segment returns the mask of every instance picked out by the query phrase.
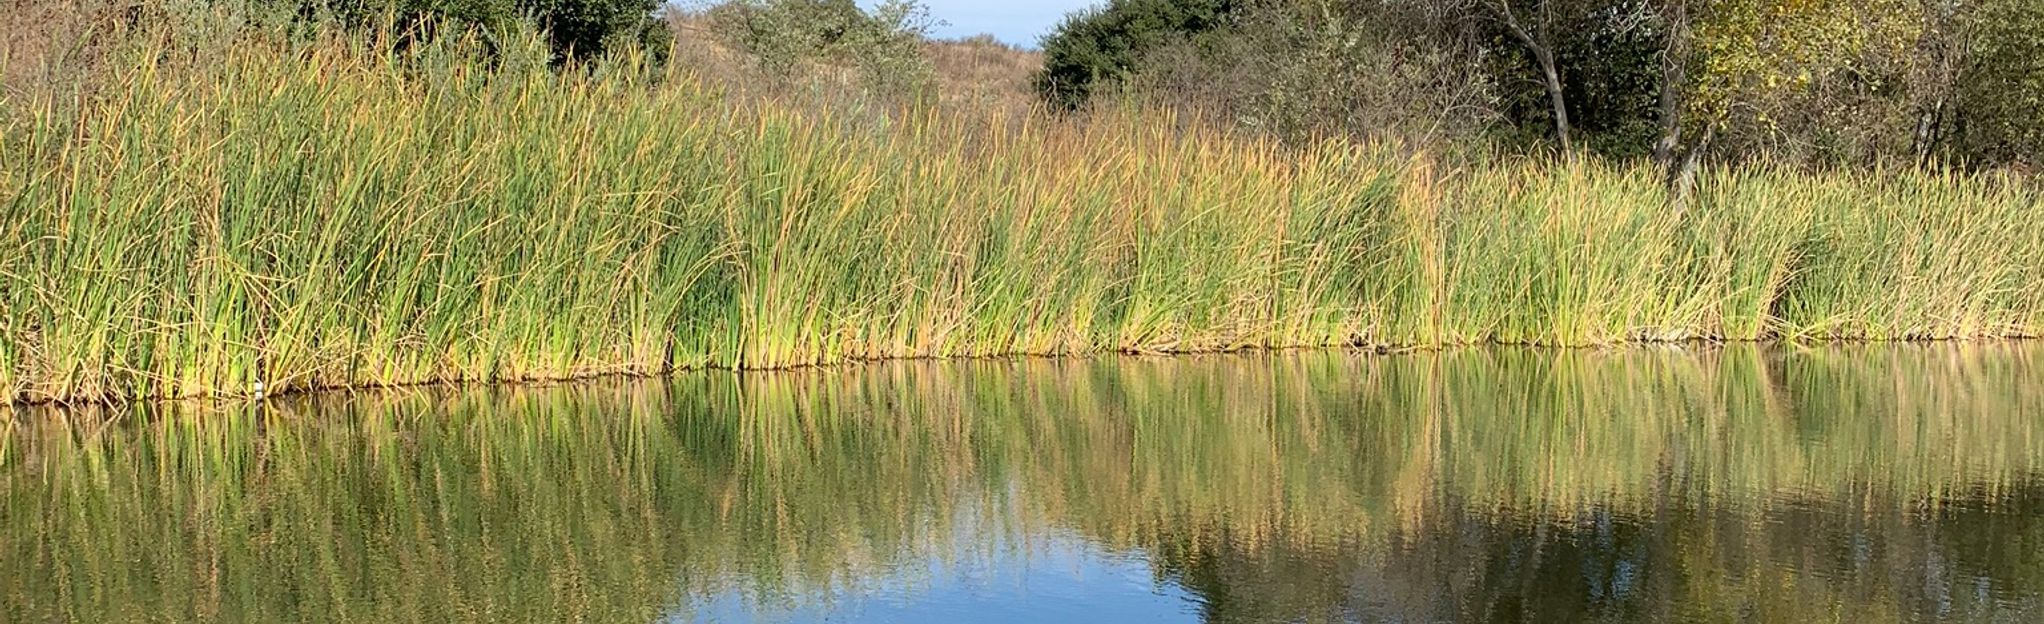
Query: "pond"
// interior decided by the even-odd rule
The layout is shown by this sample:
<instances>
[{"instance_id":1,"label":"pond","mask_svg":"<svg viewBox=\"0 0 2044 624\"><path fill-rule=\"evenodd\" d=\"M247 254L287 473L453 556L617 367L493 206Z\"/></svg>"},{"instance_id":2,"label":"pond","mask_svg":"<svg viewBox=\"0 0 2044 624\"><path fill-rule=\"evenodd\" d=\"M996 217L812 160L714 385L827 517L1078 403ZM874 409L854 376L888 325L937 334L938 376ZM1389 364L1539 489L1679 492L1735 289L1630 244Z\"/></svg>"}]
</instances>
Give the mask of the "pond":
<instances>
[{"instance_id":1,"label":"pond","mask_svg":"<svg viewBox=\"0 0 2044 624\"><path fill-rule=\"evenodd\" d=\"M1477 349L1406 355L1309 352L1147 358L910 362L773 373L708 373L551 386L336 393L258 403L187 403L76 410L22 409L0 427L0 619L19 621L423 622L1038 621L1280 622L1875 621L2026 622L2044 617L2044 347L2021 344L1583 349Z\"/></svg>"}]
</instances>

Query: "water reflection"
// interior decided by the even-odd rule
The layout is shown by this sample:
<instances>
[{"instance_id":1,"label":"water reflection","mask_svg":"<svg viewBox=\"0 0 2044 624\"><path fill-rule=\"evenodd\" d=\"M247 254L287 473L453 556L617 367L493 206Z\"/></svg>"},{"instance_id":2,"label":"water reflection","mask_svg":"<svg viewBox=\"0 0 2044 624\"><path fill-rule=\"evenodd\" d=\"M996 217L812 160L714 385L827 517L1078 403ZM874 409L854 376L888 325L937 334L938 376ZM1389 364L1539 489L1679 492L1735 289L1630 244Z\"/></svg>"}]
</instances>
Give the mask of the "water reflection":
<instances>
[{"instance_id":1,"label":"water reflection","mask_svg":"<svg viewBox=\"0 0 2044 624\"><path fill-rule=\"evenodd\" d=\"M2038 621L2044 612L2044 348L1978 345L1759 350L1475 351L1392 357L1318 353L1160 359L934 363L538 388L316 397L253 408L165 407L16 414L0 444L0 612L25 621L459 621L950 620L1006 614L1012 619L1271 621Z\"/></svg>"}]
</instances>

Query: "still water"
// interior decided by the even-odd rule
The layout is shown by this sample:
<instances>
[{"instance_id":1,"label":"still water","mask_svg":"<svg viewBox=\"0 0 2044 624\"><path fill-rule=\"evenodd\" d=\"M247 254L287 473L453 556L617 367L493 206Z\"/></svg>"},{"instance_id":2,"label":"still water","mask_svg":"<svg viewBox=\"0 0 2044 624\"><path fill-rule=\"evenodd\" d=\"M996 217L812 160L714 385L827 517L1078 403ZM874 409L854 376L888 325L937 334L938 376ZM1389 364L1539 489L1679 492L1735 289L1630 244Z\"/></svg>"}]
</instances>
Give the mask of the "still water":
<instances>
[{"instance_id":1,"label":"still water","mask_svg":"<svg viewBox=\"0 0 2044 624\"><path fill-rule=\"evenodd\" d=\"M1583 350L1475 350L1400 356L1323 353L891 364L784 373L718 374L534 388L326 395L253 405L183 405L13 414L0 433L0 621L442 622L995 621L1119 622L2044 621L2044 347L2015 345Z\"/></svg>"}]
</instances>

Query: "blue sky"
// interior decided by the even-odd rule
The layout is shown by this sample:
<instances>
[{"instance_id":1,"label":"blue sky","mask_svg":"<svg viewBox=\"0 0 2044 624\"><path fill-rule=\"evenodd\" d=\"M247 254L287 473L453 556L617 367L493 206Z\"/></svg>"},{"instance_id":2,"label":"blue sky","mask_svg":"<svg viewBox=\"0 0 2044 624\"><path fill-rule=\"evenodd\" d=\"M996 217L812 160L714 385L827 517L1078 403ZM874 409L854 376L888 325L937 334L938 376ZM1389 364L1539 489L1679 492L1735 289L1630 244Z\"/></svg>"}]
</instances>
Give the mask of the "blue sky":
<instances>
[{"instance_id":1,"label":"blue sky","mask_svg":"<svg viewBox=\"0 0 2044 624\"><path fill-rule=\"evenodd\" d=\"M988 33L1005 42L1032 47L1069 12L1095 4L1098 0L923 0L934 18L948 23L938 27L934 35L941 38L955 38ZM864 0L861 4L872 5L873 0Z\"/></svg>"}]
</instances>

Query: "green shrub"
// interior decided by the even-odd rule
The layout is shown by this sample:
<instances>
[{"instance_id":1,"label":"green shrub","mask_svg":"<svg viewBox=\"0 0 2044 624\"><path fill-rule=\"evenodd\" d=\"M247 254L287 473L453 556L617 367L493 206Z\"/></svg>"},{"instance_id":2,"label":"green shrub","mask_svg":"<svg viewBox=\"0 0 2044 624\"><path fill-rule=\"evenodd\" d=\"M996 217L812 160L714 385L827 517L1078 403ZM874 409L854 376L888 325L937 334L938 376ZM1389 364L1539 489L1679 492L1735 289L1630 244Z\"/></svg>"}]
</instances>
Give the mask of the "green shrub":
<instances>
[{"instance_id":1,"label":"green shrub","mask_svg":"<svg viewBox=\"0 0 2044 624\"><path fill-rule=\"evenodd\" d=\"M1959 104L1962 121L1956 148L1961 155L1991 162L2023 162L2033 165L2044 163L2044 102L2044 0L2015 0L1995 4L1982 22L1982 35L1973 50L1975 57L1960 83Z\"/></svg>"},{"instance_id":2,"label":"green shrub","mask_svg":"<svg viewBox=\"0 0 2044 624\"><path fill-rule=\"evenodd\" d=\"M655 14L663 4L660 0L201 0L173 3L172 12L247 15L242 21L268 21L289 20L302 22L332 19L357 27L378 24L384 16L394 17L411 29L434 26L478 28L495 36L503 35L521 21L528 21L543 30L556 62L591 59L612 51L643 47L659 56L671 43L671 33ZM209 15L201 19L217 23L217 15Z\"/></svg>"},{"instance_id":3,"label":"green shrub","mask_svg":"<svg viewBox=\"0 0 2044 624\"><path fill-rule=\"evenodd\" d=\"M1188 42L1222 29L1230 20L1239 3L1234 0L1113 0L1104 7L1072 14L1043 43L1045 66L1036 79L1037 89L1049 105L1069 110L1078 108L1099 88L1131 77L1151 53L1175 43Z\"/></svg>"}]
</instances>

